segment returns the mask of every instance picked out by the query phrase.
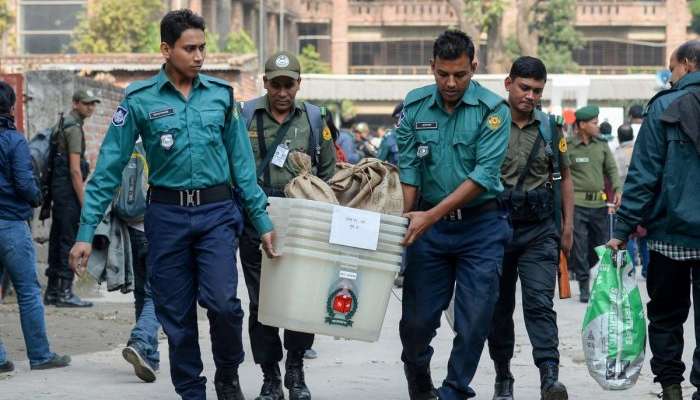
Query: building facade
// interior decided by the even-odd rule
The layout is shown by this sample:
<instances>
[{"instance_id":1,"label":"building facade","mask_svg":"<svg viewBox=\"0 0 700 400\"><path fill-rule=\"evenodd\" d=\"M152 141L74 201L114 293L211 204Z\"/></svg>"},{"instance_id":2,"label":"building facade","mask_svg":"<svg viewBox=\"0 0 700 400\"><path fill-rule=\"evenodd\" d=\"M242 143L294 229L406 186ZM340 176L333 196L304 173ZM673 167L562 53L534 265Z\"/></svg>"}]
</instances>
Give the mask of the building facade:
<instances>
[{"instance_id":1,"label":"building facade","mask_svg":"<svg viewBox=\"0 0 700 400\"><path fill-rule=\"evenodd\" d=\"M367 74L420 74L428 72L427 65L431 55L433 40L438 33L450 27L460 27L463 0L163 0L164 9L190 8L204 16L210 30L217 33L222 43L231 32L244 30L252 37L263 57L281 48L296 52L310 43L318 50L323 60L330 64L334 73ZM655 71L665 65L671 50L692 36L689 30L690 14L686 0L576 0L576 28L584 37L584 46L575 52L574 58L586 73L626 73ZM77 24L80 13L87 11L99 0L8 0L18 22L3 38L3 53L40 54L70 52L71 33ZM509 0L510 4L503 18L502 33L504 37L512 36L518 20L518 2L527 0ZM485 52L486 35L480 38L482 56ZM483 68L486 57L479 57Z\"/></svg>"}]
</instances>

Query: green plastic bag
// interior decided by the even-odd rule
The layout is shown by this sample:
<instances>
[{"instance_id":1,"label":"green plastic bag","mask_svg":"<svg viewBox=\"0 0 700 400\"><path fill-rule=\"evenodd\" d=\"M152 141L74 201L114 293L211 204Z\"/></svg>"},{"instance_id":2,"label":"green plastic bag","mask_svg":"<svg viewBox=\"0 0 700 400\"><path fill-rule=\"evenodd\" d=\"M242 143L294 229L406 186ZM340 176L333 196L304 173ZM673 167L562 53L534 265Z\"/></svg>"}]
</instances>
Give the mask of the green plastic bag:
<instances>
[{"instance_id":1,"label":"green plastic bag","mask_svg":"<svg viewBox=\"0 0 700 400\"><path fill-rule=\"evenodd\" d=\"M599 267L583 323L582 336L582 344L589 373L605 390L620 390L629 388L636 383L643 365L646 342L646 324L640 292L637 286L631 260L626 250L615 251L603 245L595 249L599 257Z\"/></svg>"}]
</instances>

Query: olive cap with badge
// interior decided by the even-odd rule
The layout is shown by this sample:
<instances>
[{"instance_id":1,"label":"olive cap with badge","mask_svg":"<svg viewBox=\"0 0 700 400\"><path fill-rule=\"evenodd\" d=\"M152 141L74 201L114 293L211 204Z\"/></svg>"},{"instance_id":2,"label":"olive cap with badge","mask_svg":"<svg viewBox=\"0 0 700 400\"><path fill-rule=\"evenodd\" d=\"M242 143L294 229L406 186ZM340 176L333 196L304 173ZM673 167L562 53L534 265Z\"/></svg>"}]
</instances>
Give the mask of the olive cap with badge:
<instances>
[{"instance_id":1,"label":"olive cap with badge","mask_svg":"<svg viewBox=\"0 0 700 400\"><path fill-rule=\"evenodd\" d=\"M578 109L575 113L575 117L577 121L589 121L593 119L598 117L599 113L599 106L586 106Z\"/></svg>"},{"instance_id":2,"label":"olive cap with badge","mask_svg":"<svg viewBox=\"0 0 700 400\"><path fill-rule=\"evenodd\" d=\"M265 77L270 80L283 76L296 80L300 78L301 70L301 66L297 57L293 53L285 51L278 51L268 58L265 64Z\"/></svg>"},{"instance_id":3,"label":"olive cap with badge","mask_svg":"<svg viewBox=\"0 0 700 400\"><path fill-rule=\"evenodd\" d=\"M73 101L78 102L90 104L91 103L101 103L101 100L94 94L92 90L76 90L73 95Z\"/></svg>"}]
</instances>

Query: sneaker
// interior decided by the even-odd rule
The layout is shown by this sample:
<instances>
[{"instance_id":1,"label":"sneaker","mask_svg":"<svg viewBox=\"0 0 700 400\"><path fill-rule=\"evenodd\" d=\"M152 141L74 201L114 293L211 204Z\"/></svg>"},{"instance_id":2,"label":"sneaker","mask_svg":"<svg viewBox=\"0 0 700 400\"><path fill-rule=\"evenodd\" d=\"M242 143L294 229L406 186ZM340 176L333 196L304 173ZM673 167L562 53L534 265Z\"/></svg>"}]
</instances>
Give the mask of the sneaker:
<instances>
[{"instance_id":1,"label":"sneaker","mask_svg":"<svg viewBox=\"0 0 700 400\"><path fill-rule=\"evenodd\" d=\"M10 361L8 360L1 364L0 365L0 373L8 373L14 371L15 368L13 363Z\"/></svg>"},{"instance_id":2,"label":"sneaker","mask_svg":"<svg viewBox=\"0 0 700 400\"><path fill-rule=\"evenodd\" d=\"M156 381L155 369L144 358L134 346L128 346L123 349L122 354L123 358L133 366L135 375L142 380L149 383Z\"/></svg>"},{"instance_id":3,"label":"sneaker","mask_svg":"<svg viewBox=\"0 0 700 400\"><path fill-rule=\"evenodd\" d=\"M66 367L70 364L71 360L70 356L66 355L61 356L57 354L53 354L55 355L48 361L44 363L38 365L30 366L30 370L43 370Z\"/></svg>"},{"instance_id":4,"label":"sneaker","mask_svg":"<svg viewBox=\"0 0 700 400\"><path fill-rule=\"evenodd\" d=\"M314 359L318 358L318 353L313 349L309 349L305 351L304 356L305 359Z\"/></svg>"}]
</instances>

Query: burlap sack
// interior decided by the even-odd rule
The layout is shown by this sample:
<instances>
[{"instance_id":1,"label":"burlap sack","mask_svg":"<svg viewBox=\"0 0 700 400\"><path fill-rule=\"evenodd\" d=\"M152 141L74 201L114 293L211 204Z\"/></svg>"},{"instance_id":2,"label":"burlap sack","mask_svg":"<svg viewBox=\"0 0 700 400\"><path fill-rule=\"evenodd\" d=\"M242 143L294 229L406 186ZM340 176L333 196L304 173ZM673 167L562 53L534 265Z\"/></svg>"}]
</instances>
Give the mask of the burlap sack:
<instances>
[{"instance_id":1,"label":"burlap sack","mask_svg":"<svg viewBox=\"0 0 700 400\"><path fill-rule=\"evenodd\" d=\"M305 153L294 151L289 154L285 167L292 173L296 175L284 188L285 197L313 200L334 204L339 204L332 189L323 180L312 174L312 163L310 157Z\"/></svg>"},{"instance_id":2,"label":"burlap sack","mask_svg":"<svg viewBox=\"0 0 700 400\"><path fill-rule=\"evenodd\" d=\"M338 164L338 170L329 183L340 204L344 206L362 209L395 215L401 215L403 210L403 195L398 170L395 166L377 159L369 158L361 161L356 165L342 163Z\"/></svg>"}]
</instances>

